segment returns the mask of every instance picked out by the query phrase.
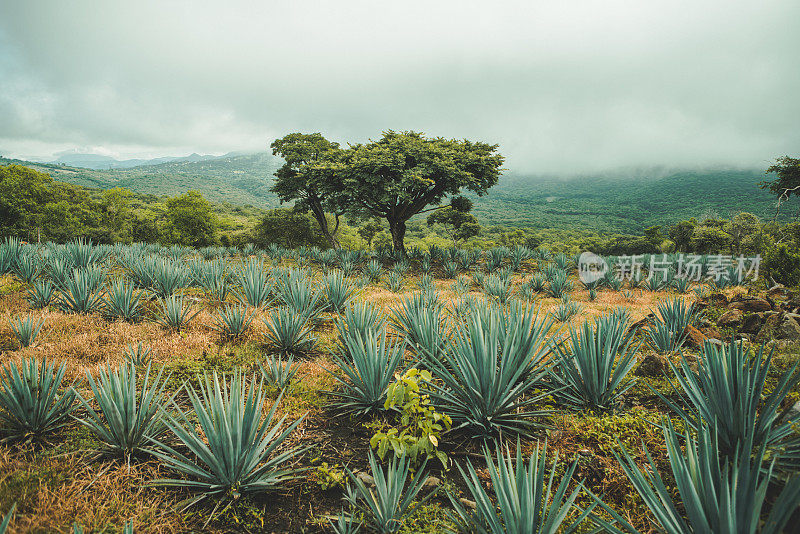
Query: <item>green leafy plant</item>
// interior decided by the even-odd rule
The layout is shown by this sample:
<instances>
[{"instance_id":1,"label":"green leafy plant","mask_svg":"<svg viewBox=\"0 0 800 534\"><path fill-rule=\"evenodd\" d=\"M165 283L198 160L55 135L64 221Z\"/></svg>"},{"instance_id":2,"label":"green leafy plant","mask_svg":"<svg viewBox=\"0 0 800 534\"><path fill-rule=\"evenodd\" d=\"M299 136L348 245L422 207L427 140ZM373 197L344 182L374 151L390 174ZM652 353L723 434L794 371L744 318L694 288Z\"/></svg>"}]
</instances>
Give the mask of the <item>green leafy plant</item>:
<instances>
[{"instance_id":1,"label":"green leafy plant","mask_svg":"<svg viewBox=\"0 0 800 534\"><path fill-rule=\"evenodd\" d=\"M669 534L678 534L706 532L727 532L741 534L779 534L783 531L800 501L800 476L792 477L774 499L771 509L764 522L759 519L767 499L767 491L775 460L762 470L765 458L765 448L754 449L752 442L748 443L729 461L720 456L715 435L708 427L702 427L696 439L687 431L682 440L671 424L666 422L664 433L670 463L680 501L675 501L650 454L646 450L647 470L640 469L629 453L622 448L621 454L615 454L627 476L653 515L660 531ZM597 517L593 519L611 533L638 532L624 517L603 503L598 503L616 519L616 525ZM681 440L685 443L685 453L681 447Z\"/></svg>"},{"instance_id":2,"label":"green leafy plant","mask_svg":"<svg viewBox=\"0 0 800 534\"><path fill-rule=\"evenodd\" d=\"M496 463L488 446L484 446L484 454L495 499L491 497L473 464L469 461L466 471L458 466L475 506L474 511L467 510L461 501L449 494L455 513L451 515L463 532L504 533L555 534L561 532L573 532L592 511L594 504L573 514L583 484L579 484L569 493L568 488L577 467L577 459L568 467L563 475L559 473L557 464L558 458L557 453L549 473L547 469L547 443L541 450L539 444L526 462L522 452L522 446L518 441L514 457L506 447L505 454L501 443L496 445ZM558 475L560 482L555 489L553 483Z\"/></svg>"},{"instance_id":3,"label":"green leafy plant","mask_svg":"<svg viewBox=\"0 0 800 534\"><path fill-rule=\"evenodd\" d=\"M333 355L334 360L344 377L340 377L337 373L331 373L341 387L329 394L334 397L333 405L339 412L356 415L366 415L385 410L384 406L387 390L396 371L402 362L403 354L403 346L399 343L389 344L384 330L368 332L365 335L356 330L348 330L341 335L342 355Z\"/></svg>"},{"instance_id":4,"label":"green leafy plant","mask_svg":"<svg viewBox=\"0 0 800 534\"><path fill-rule=\"evenodd\" d=\"M36 280L27 293L27 300L30 306L34 309L41 309L46 307L51 303L55 288L54 284L48 280Z\"/></svg>"},{"instance_id":5,"label":"green leafy plant","mask_svg":"<svg viewBox=\"0 0 800 534\"><path fill-rule=\"evenodd\" d=\"M341 314L356 294L356 289L354 285L347 281L343 272L339 270L335 270L324 277L323 282L328 302L335 313Z\"/></svg>"},{"instance_id":6,"label":"green leafy plant","mask_svg":"<svg viewBox=\"0 0 800 534\"><path fill-rule=\"evenodd\" d=\"M179 333L202 309L199 309L192 313L191 306L186 304L183 296L174 294L161 301L162 307L160 315L156 318L156 322L166 328L175 331Z\"/></svg>"},{"instance_id":7,"label":"green leafy plant","mask_svg":"<svg viewBox=\"0 0 800 534\"><path fill-rule=\"evenodd\" d=\"M266 384L282 390L289 386L292 380L296 375L300 368L300 363L294 363L293 357L289 357L284 363L280 355L277 359L273 355L269 355L264 362L259 362L258 365Z\"/></svg>"},{"instance_id":8,"label":"green leafy plant","mask_svg":"<svg viewBox=\"0 0 800 534\"><path fill-rule=\"evenodd\" d=\"M419 501L415 500L428 478L424 474L424 464L408 481L411 465L406 457L393 458L385 470L378 463L372 451L369 452L369 460L372 477L375 483L374 489L367 488L363 481L348 470L353 486L348 485L346 499L354 508L364 514L365 521L371 530L380 534L386 534L399 531L405 519L423 502L428 499L431 495Z\"/></svg>"},{"instance_id":9,"label":"green leafy plant","mask_svg":"<svg viewBox=\"0 0 800 534\"><path fill-rule=\"evenodd\" d=\"M247 307L242 305L228 305L220 309L215 319L214 328L221 333L222 336L227 339L235 339L241 337L250 326L255 316L254 312L248 316L247 311Z\"/></svg>"},{"instance_id":10,"label":"green leafy plant","mask_svg":"<svg viewBox=\"0 0 800 534\"><path fill-rule=\"evenodd\" d=\"M32 346L45 323L45 318L43 317L40 321L36 321L33 316L29 315L24 318L20 317L10 320L10 326L18 342L20 343L21 347L27 347Z\"/></svg>"},{"instance_id":11,"label":"green leafy plant","mask_svg":"<svg viewBox=\"0 0 800 534\"><path fill-rule=\"evenodd\" d=\"M603 410L611 408L619 398L623 394L634 385L635 381L624 383L627 376L637 363L635 356L639 347L631 345L625 337L627 319L611 315L604 320L586 321L579 327L570 327L568 340L554 344L554 351L557 355L558 361L552 373L557 390L554 394L557 400L575 409L583 409L587 408Z\"/></svg>"},{"instance_id":12,"label":"green leafy plant","mask_svg":"<svg viewBox=\"0 0 800 534\"><path fill-rule=\"evenodd\" d=\"M373 435L370 441L371 447L375 449L382 461L390 448L397 457L407 456L412 465L418 465L422 456L426 460L436 457L447 468L448 459L446 454L438 449L442 433L450 429L453 423L449 416L436 412L430 401L427 385L434 379L429 371L410 368L389 387L384 407L388 410L397 410L400 414L400 428L391 428L380 430Z\"/></svg>"},{"instance_id":13,"label":"green leafy plant","mask_svg":"<svg viewBox=\"0 0 800 534\"><path fill-rule=\"evenodd\" d=\"M140 377L142 386L138 386L136 367L131 364L125 364L117 368L100 368L96 382L88 371L87 378L99 411L95 410L90 402L78 396L79 400L87 412L87 417L77 420L88 428L104 443L104 452L116 456L124 457L129 462L131 457L145 452L151 440L159 437L165 430L162 415L165 404L164 388L169 380L168 376L162 381L163 367L152 379L149 364Z\"/></svg>"},{"instance_id":14,"label":"green leafy plant","mask_svg":"<svg viewBox=\"0 0 800 534\"><path fill-rule=\"evenodd\" d=\"M21 364L10 362L2 368L0 396L0 420L4 423L7 440L16 440L38 438L65 425L75 407L76 394L72 386L64 391L60 390L66 368L64 363L56 370L54 364L48 364L45 358L39 366L36 358L22 359Z\"/></svg>"},{"instance_id":15,"label":"green leafy plant","mask_svg":"<svg viewBox=\"0 0 800 534\"><path fill-rule=\"evenodd\" d=\"M484 313L473 313L466 320L466 324L458 327L452 343L440 360L429 360L435 375L441 380L441 384L433 383L432 398L437 409L450 416L456 428L468 430L473 436L484 438L503 432L527 435L543 425L536 422L536 418L546 415L549 411L532 409L534 405L547 395L533 392L547 376L548 368L544 361L550 351L545 342L545 337L552 326L552 320L540 318L538 312L529 307L512 306L507 317L499 310L490 308Z\"/></svg>"},{"instance_id":16,"label":"green leafy plant","mask_svg":"<svg viewBox=\"0 0 800 534\"><path fill-rule=\"evenodd\" d=\"M237 274L236 279L241 290L236 293L236 297L239 302L250 306L257 309L267 306L271 301L271 295L273 287L265 271L265 267L261 261L251 259L242 267L241 271Z\"/></svg>"},{"instance_id":17,"label":"green leafy plant","mask_svg":"<svg viewBox=\"0 0 800 534\"><path fill-rule=\"evenodd\" d=\"M419 360L428 358L439 359L446 346L445 323L442 315L443 307L437 302L432 304L428 302L423 293L414 293L403 299L398 307L391 310L390 323L394 330L404 337L409 346Z\"/></svg>"},{"instance_id":18,"label":"green leafy plant","mask_svg":"<svg viewBox=\"0 0 800 534\"><path fill-rule=\"evenodd\" d=\"M156 480L154 484L185 488L200 493L184 504L188 506L208 497L225 497L236 499L240 494L273 490L296 477L296 470L284 465L305 450L296 446L280 450L287 438L301 422L303 417L284 427L285 416L276 421L275 412L282 398L281 394L262 421L262 408L267 401L261 381L252 380L248 382L241 373L235 372L229 382L214 373L212 380L206 374L199 383L200 394L189 384L187 391L198 424L191 421L195 418L173 402L174 414L165 412L164 419L166 424L191 455L187 456L161 442L153 441L159 448L153 451L168 467L181 474L183 478Z\"/></svg>"},{"instance_id":19,"label":"green leafy plant","mask_svg":"<svg viewBox=\"0 0 800 534\"><path fill-rule=\"evenodd\" d=\"M339 487L345 487L347 480L346 474L339 464L330 465L326 462L322 462L321 465L316 468L315 474L317 483L323 491Z\"/></svg>"},{"instance_id":20,"label":"green leafy plant","mask_svg":"<svg viewBox=\"0 0 800 534\"><path fill-rule=\"evenodd\" d=\"M312 351L316 344L316 339L313 335L313 329L309 324L309 318L307 313L300 313L288 307L281 307L271 311L268 318L261 318L267 327L266 340L271 347L283 354L302 354Z\"/></svg>"},{"instance_id":21,"label":"green leafy plant","mask_svg":"<svg viewBox=\"0 0 800 534\"><path fill-rule=\"evenodd\" d=\"M140 318L142 312L141 301L141 293L135 290L132 284L127 284L121 280L115 280L109 285L104 302L104 313L108 316L115 319L120 319L130 322L134 322Z\"/></svg>"}]
</instances>

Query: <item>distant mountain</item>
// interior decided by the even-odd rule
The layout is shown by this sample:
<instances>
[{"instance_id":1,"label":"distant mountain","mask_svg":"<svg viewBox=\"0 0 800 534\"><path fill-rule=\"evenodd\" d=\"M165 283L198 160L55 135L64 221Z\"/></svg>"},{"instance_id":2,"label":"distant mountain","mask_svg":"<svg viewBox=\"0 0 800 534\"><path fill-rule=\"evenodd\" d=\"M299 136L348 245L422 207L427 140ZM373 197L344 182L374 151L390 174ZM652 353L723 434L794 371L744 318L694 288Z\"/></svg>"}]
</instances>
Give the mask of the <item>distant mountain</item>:
<instances>
[{"instance_id":1,"label":"distant mountain","mask_svg":"<svg viewBox=\"0 0 800 534\"><path fill-rule=\"evenodd\" d=\"M210 155L200 155L196 153L183 157L163 157L151 159L138 159L118 160L109 156L94 154L69 153L60 155L57 159L48 163L56 165L63 165L73 167L78 167L96 170L121 169L126 169L141 166L156 165L169 162L192 162L205 161L217 157Z\"/></svg>"},{"instance_id":2,"label":"distant mountain","mask_svg":"<svg viewBox=\"0 0 800 534\"><path fill-rule=\"evenodd\" d=\"M758 188L757 184L765 178L762 170L732 169L704 169L696 170L653 168L649 169L628 169L582 176L530 176L508 173L483 198L472 195L475 214L483 225L495 225L569 230L577 228L600 232L641 233L647 226L671 224L683 219L716 216L727 217L741 211L751 212L766 220L771 220L775 212L775 197L767 191ZM99 170L58 164L42 164L19 162L51 174L54 179L100 189L123 187L138 193L175 196L191 189L199 191L212 202L272 208L280 206L276 196L269 190L273 183L274 173L284 162L267 152L252 154L229 154L219 157L193 156L128 168ZM793 217L800 206L800 199L794 198L781 207L782 219ZM0 164L12 162L0 159Z\"/></svg>"}]
</instances>

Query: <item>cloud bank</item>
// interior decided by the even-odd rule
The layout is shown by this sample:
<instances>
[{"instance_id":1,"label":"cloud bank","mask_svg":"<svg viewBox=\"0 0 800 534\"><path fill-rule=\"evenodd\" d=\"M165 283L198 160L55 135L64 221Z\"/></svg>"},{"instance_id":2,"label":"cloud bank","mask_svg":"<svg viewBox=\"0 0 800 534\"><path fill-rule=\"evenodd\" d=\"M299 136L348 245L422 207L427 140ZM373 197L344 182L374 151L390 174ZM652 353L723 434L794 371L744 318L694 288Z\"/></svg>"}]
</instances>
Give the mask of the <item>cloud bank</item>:
<instances>
[{"instance_id":1,"label":"cloud bank","mask_svg":"<svg viewBox=\"0 0 800 534\"><path fill-rule=\"evenodd\" d=\"M578 172L642 165L696 166L717 165L765 167L775 157L800 151L800 60L799 4L796 0L726 1L667 1L577 0L561 2L377 1L172 1L106 2L76 1L4 2L0 7L0 154L44 158L64 150L91 151L123 158L265 149L271 139L293 131L320 131L334 140L359 142L378 137L383 129L413 129L436 135L499 143L510 170L527 173Z\"/></svg>"}]
</instances>

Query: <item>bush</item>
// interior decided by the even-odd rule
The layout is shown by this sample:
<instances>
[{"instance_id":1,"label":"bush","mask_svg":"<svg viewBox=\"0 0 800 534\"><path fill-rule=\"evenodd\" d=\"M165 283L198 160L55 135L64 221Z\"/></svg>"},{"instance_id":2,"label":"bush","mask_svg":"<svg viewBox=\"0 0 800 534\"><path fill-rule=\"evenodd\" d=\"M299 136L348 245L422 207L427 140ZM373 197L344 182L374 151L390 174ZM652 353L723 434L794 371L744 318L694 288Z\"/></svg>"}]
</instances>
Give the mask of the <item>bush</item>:
<instances>
[{"instance_id":1,"label":"bush","mask_svg":"<svg viewBox=\"0 0 800 534\"><path fill-rule=\"evenodd\" d=\"M780 283L786 286L796 286L800 284L800 253L791 250L787 244L783 243L767 253L765 265L768 276L772 278L775 282Z\"/></svg>"}]
</instances>

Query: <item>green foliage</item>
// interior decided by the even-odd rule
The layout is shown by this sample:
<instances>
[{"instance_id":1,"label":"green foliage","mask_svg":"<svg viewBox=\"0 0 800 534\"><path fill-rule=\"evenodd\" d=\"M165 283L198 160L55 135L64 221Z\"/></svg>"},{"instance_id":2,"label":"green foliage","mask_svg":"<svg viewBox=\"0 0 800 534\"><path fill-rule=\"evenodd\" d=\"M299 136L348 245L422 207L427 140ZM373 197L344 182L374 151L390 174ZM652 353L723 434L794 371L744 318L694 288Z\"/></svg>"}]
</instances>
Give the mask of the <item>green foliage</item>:
<instances>
[{"instance_id":1,"label":"green foliage","mask_svg":"<svg viewBox=\"0 0 800 534\"><path fill-rule=\"evenodd\" d=\"M697 314L693 304L688 304L681 298L668 298L658 303L656 313L648 319L647 326L645 330L650 346L655 350L662 353L671 352L680 349L686 339L686 328L696 322Z\"/></svg>"},{"instance_id":2,"label":"green foliage","mask_svg":"<svg viewBox=\"0 0 800 534\"><path fill-rule=\"evenodd\" d=\"M356 289L354 285L347 280L341 270L334 270L323 277L323 284L328 302L335 313L341 314L356 294Z\"/></svg>"},{"instance_id":3,"label":"green foliage","mask_svg":"<svg viewBox=\"0 0 800 534\"><path fill-rule=\"evenodd\" d=\"M69 421L69 417L74 409L76 393L71 387L64 391L60 391L66 368L64 363L56 370L54 364L48 364L45 357L40 366L35 358L21 360L21 364L10 362L3 367L0 376L2 388L0 392L0 419L5 425L6 440L18 440L38 438L63 426Z\"/></svg>"},{"instance_id":4,"label":"green foliage","mask_svg":"<svg viewBox=\"0 0 800 534\"><path fill-rule=\"evenodd\" d=\"M658 529L668 534L683 534L689 532L727 532L741 534L780 534L790 519L800 499L800 476L793 476L778 494L764 523L759 520L767 498L767 491L775 460L763 472L761 467L765 459L765 449L756 449L750 442L730 462L719 455L716 438L708 427L703 427L695 438L687 431L682 440L669 422L663 429L676 489L681 500L677 503L650 455L646 450L647 470L643 471L627 451L623 449L621 455L614 453L629 479L655 518ZM603 508L618 522L614 526L596 516L595 520L611 533L638 532L624 517L601 502ZM685 453L681 446L681 441L685 443Z\"/></svg>"},{"instance_id":5,"label":"green foliage","mask_svg":"<svg viewBox=\"0 0 800 534\"><path fill-rule=\"evenodd\" d=\"M307 214L287 209L268 210L261 218L252 230L252 242L261 249L273 244L286 248L294 248L305 245L323 247L328 244L324 237L319 233L313 220Z\"/></svg>"},{"instance_id":6,"label":"green foliage","mask_svg":"<svg viewBox=\"0 0 800 534\"><path fill-rule=\"evenodd\" d=\"M627 315L610 315L596 321L584 321L580 327L570 327L568 340L553 345L559 360L552 373L558 389L554 394L559 401L576 410L591 409L605 410L611 408L615 403L635 382L624 383L627 376L638 362L635 357L638 347L633 347L624 335L627 328Z\"/></svg>"},{"instance_id":7,"label":"green foliage","mask_svg":"<svg viewBox=\"0 0 800 534\"><path fill-rule=\"evenodd\" d=\"M318 466L315 472L317 483L322 490L327 490L340 487L342 488L346 485L347 478L346 474L339 464L330 465L326 462L322 462L320 466Z\"/></svg>"},{"instance_id":8,"label":"green foliage","mask_svg":"<svg viewBox=\"0 0 800 534\"><path fill-rule=\"evenodd\" d=\"M420 501L415 500L427 480L424 474L424 465L408 480L411 465L406 457L393 458L385 470L378 463L371 450L369 456L372 477L375 482L374 490L368 489L363 481L347 470L354 487L348 485L346 499L355 509L362 513L370 530L382 534L397 532L401 527L404 520L427 498Z\"/></svg>"},{"instance_id":9,"label":"green foliage","mask_svg":"<svg viewBox=\"0 0 800 534\"><path fill-rule=\"evenodd\" d=\"M164 413L165 401L164 389L169 380L169 376L162 381L163 368L151 379L149 363L140 377L143 382L138 386L136 367L132 364L125 364L115 369L111 367L98 369L97 382L88 371L87 378L94 397L94 404L77 396L87 413L87 417L77 420L88 428L103 442L105 452L112 455L124 457L129 461L131 457L145 452L153 439L157 439L165 430L162 418ZM98 406L99 413L93 408L93 404Z\"/></svg>"},{"instance_id":10,"label":"green foliage","mask_svg":"<svg viewBox=\"0 0 800 534\"><path fill-rule=\"evenodd\" d=\"M339 384L340 388L329 393L334 398L332 403L336 410L342 413L360 416L371 414L385 410L386 393L394 375L403 360L403 346L399 343L389 344L384 330L363 332L349 329L340 333L343 355L333 354L334 361L344 377L332 372L332 375Z\"/></svg>"},{"instance_id":11,"label":"green foliage","mask_svg":"<svg viewBox=\"0 0 800 534\"><path fill-rule=\"evenodd\" d=\"M225 339L235 339L241 337L251 324L255 316L254 312L247 316L248 307L240 305L227 305L219 310L215 320L214 328L220 332Z\"/></svg>"},{"instance_id":12,"label":"green foliage","mask_svg":"<svg viewBox=\"0 0 800 534\"><path fill-rule=\"evenodd\" d=\"M298 312L288 307L281 307L271 311L268 318L261 318L267 327L266 340L269 346L282 354L302 354L312 351L316 345L316 339L313 335L313 329L309 324L309 314Z\"/></svg>"},{"instance_id":13,"label":"green foliage","mask_svg":"<svg viewBox=\"0 0 800 534\"><path fill-rule=\"evenodd\" d=\"M0 522L0 534L5 534L14 515L16 507L16 502L11 507L7 513Z\"/></svg>"},{"instance_id":14,"label":"green foliage","mask_svg":"<svg viewBox=\"0 0 800 534\"><path fill-rule=\"evenodd\" d=\"M243 265L241 270L236 275L236 279L241 290L236 293L237 300L242 304L246 304L254 308L259 309L268 304L271 300L270 294L272 290L272 286L266 273L264 264L259 260L252 259Z\"/></svg>"},{"instance_id":15,"label":"green foliage","mask_svg":"<svg viewBox=\"0 0 800 534\"><path fill-rule=\"evenodd\" d=\"M92 313L101 309L103 302L102 294L96 291L97 281L93 279L91 271L83 269L75 269L71 276L66 279L64 288L60 292L58 299L58 305L60 309L67 312L85 314Z\"/></svg>"},{"instance_id":16,"label":"green foliage","mask_svg":"<svg viewBox=\"0 0 800 534\"><path fill-rule=\"evenodd\" d=\"M110 283L103 302L104 306L104 314L114 319L120 319L130 322L134 322L138 320L142 314L141 297L141 292L135 291L133 284L128 284L119 278Z\"/></svg>"},{"instance_id":17,"label":"green foliage","mask_svg":"<svg viewBox=\"0 0 800 534\"><path fill-rule=\"evenodd\" d=\"M218 227L218 221L208 201L197 191L190 191L182 195L166 200L166 222L165 231L171 242L186 246L201 247L215 244Z\"/></svg>"},{"instance_id":18,"label":"green foliage","mask_svg":"<svg viewBox=\"0 0 800 534\"><path fill-rule=\"evenodd\" d=\"M27 293L27 300L30 306L34 309L42 309L48 306L52 300L55 288L54 284L48 280L36 280Z\"/></svg>"},{"instance_id":19,"label":"green foliage","mask_svg":"<svg viewBox=\"0 0 800 534\"><path fill-rule=\"evenodd\" d=\"M43 317L40 321L36 321L32 316L29 315L24 318L20 317L10 320L10 325L15 337L22 347L28 347L34 344L38 335L45 323L45 318Z\"/></svg>"},{"instance_id":20,"label":"green foliage","mask_svg":"<svg viewBox=\"0 0 800 534\"><path fill-rule=\"evenodd\" d=\"M152 358L152 348L149 346L145 346L140 340L135 347L133 344L128 344L124 353L124 357L127 362L137 367L144 367L150 365Z\"/></svg>"},{"instance_id":21,"label":"green foliage","mask_svg":"<svg viewBox=\"0 0 800 534\"><path fill-rule=\"evenodd\" d=\"M513 306L506 317L498 310L491 308L485 313L474 313L466 319L466 324L458 327L449 350L445 352L440 360L430 360L431 368L443 384L434 383L432 397L437 408L452 418L456 428L463 428L475 436L486 438L502 432L529 435L542 425L534 420L548 412L532 408L546 395L534 393L548 372L544 360L549 353L544 339L552 326L552 320L540 319L538 313L529 307Z\"/></svg>"},{"instance_id":22,"label":"green foliage","mask_svg":"<svg viewBox=\"0 0 800 534\"><path fill-rule=\"evenodd\" d=\"M455 510L454 518L463 532L526 534L555 534L559 532L572 532L590 513L595 505L579 510L576 501L581 490L581 483L570 493L568 488L577 466L577 460L571 464L563 475L558 474L557 453L549 474L547 470L546 443L540 451L539 444L528 460L523 457L522 446L518 441L514 458L499 442L496 446L497 456L496 464L489 449L485 445L484 454L495 498L491 497L473 464L469 461L466 472L458 466L476 507L474 511L468 511L461 501L449 495L452 504ZM561 479L554 492L553 482L558 475ZM571 512L576 509L581 511L576 516Z\"/></svg>"},{"instance_id":23,"label":"green foliage","mask_svg":"<svg viewBox=\"0 0 800 534\"><path fill-rule=\"evenodd\" d=\"M290 356L284 363L280 354L277 359L273 355L269 355L264 362L259 362L258 366L267 385L275 387L282 391L289 386L296 375L300 368L300 363L294 363L294 359Z\"/></svg>"},{"instance_id":24,"label":"green foliage","mask_svg":"<svg viewBox=\"0 0 800 534\"><path fill-rule=\"evenodd\" d=\"M161 301L162 308L159 315L156 319L156 322L166 328L179 333L201 310L201 307L192 313L191 305L185 303L183 295L176 295L174 294Z\"/></svg>"},{"instance_id":25,"label":"green foliage","mask_svg":"<svg viewBox=\"0 0 800 534\"><path fill-rule=\"evenodd\" d=\"M412 465L418 465L422 456L427 460L435 457L440 460L446 470L448 462L447 454L437 449L442 433L451 429L452 422L449 416L438 413L431 404L427 385L434 379L429 371L410 368L388 387L384 408L399 411L401 429L393 428L376 432L370 440L370 446L377 450L378 456L383 460L387 452L392 449L396 457L408 457Z\"/></svg>"},{"instance_id":26,"label":"green foliage","mask_svg":"<svg viewBox=\"0 0 800 534\"><path fill-rule=\"evenodd\" d=\"M781 243L775 248L767 252L766 256L765 266L768 274L775 282L783 284L787 286L796 286L800 285L800 253L796 252L796 249L792 250L786 243Z\"/></svg>"},{"instance_id":27,"label":"green foliage","mask_svg":"<svg viewBox=\"0 0 800 534\"><path fill-rule=\"evenodd\" d=\"M420 361L427 359L439 359L446 348L445 326L442 314L442 305L437 302L427 302L424 293L414 293L401 300L399 307L391 309L390 323L393 329L404 338L409 347Z\"/></svg>"},{"instance_id":28,"label":"green foliage","mask_svg":"<svg viewBox=\"0 0 800 534\"><path fill-rule=\"evenodd\" d=\"M184 478L156 480L153 484L181 487L201 494L188 502L187 506L209 497L225 497L236 499L240 494L275 490L296 476L295 471L284 465L304 451L300 447L284 448L283 443L301 422L303 417L284 427L285 416L276 421L275 412L283 396L275 401L267 415L262 419L262 407L267 402L261 382L256 382L255 377L249 382L237 371L228 382L214 374L213 381L206 375L199 383L200 391L199 395L191 385L187 386L188 396L199 424L192 422L192 416L173 402L174 413L164 413L165 423L192 456L186 456L164 443L153 441L160 448L153 451L168 467L181 474Z\"/></svg>"},{"instance_id":29,"label":"green foliage","mask_svg":"<svg viewBox=\"0 0 800 534\"><path fill-rule=\"evenodd\" d=\"M749 443L755 448L766 447L771 451L782 455L784 460L800 465L800 437L794 427L800 419L800 413L782 410L790 393L800 382L797 362L783 373L776 386L769 391L764 390L772 364L772 352L765 357L763 345L754 356L742 343L731 342L719 348L707 342L702 349L696 372L682 355L680 367L670 365L683 392L690 399L685 409L660 393L656 392L669 407L681 416L686 425L698 433L704 424L715 429L720 453L732 457Z\"/></svg>"}]
</instances>

